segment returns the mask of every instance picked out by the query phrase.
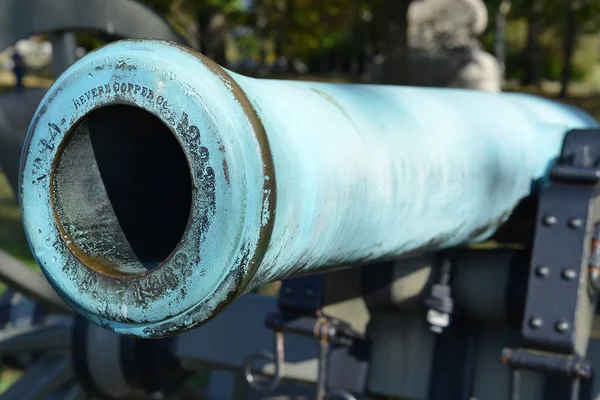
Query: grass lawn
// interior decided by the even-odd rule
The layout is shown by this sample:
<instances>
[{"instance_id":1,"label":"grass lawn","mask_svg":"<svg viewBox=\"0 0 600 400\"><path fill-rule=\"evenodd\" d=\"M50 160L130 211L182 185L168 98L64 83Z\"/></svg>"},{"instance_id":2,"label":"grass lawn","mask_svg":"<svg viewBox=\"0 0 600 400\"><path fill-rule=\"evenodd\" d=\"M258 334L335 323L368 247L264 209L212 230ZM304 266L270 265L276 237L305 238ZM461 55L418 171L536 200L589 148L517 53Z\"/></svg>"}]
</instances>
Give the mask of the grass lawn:
<instances>
[{"instance_id":1,"label":"grass lawn","mask_svg":"<svg viewBox=\"0 0 600 400\"><path fill-rule=\"evenodd\" d=\"M18 203L9 186L4 174L0 171L0 248L6 251L24 262L32 268L37 268L30 251L27 243L21 221ZM9 368L0 368L0 393L4 392L21 374L20 372ZM7 286L0 282L0 296L5 290Z\"/></svg>"},{"instance_id":2,"label":"grass lawn","mask_svg":"<svg viewBox=\"0 0 600 400\"><path fill-rule=\"evenodd\" d=\"M0 170L0 248L26 263L33 268L37 268L30 251L26 239L21 220L18 202L13 194L3 173Z\"/></svg>"}]
</instances>

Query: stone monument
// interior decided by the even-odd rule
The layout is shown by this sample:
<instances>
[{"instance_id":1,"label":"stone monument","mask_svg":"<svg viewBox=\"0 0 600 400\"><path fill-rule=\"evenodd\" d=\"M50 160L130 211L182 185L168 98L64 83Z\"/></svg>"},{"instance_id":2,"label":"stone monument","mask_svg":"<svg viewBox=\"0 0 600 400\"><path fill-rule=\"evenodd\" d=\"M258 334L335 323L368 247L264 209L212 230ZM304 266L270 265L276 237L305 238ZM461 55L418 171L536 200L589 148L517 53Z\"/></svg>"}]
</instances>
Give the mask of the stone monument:
<instances>
[{"instance_id":1,"label":"stone monument","mask_svg":"<svg viewBox=\"0 0 600 400\"><path fill-rule=\"evenodd\" d=\"M501 87L501 72L496 58L483 50L479 37L484 31L488 23L488 12L483 0L413 0L408 10L408 50L410 85L444 87L457 87L493 91L499 91Z\"/></svg>"}]
</instances>

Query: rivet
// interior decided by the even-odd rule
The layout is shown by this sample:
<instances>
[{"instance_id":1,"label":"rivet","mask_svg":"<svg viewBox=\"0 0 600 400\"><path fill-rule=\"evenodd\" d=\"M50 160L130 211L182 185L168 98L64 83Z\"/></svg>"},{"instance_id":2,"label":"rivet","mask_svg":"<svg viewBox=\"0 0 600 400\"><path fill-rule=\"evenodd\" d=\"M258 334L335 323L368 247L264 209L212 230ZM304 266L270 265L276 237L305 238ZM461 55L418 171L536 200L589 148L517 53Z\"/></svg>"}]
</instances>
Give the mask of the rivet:
<instances>
[{"instance_id":1,"label":"rivet","mask_svg":"<svg viewBox=\"0 0 600 400\"><path fill-rule=\"evenodd\" d=\"M562 333L568 330L569 328L569 323L561 320L556 323L555 328L558 332Z\"/></svg>"},{"instance_id":2,"label":"rivet","mask_svg":"<svg viewBox=\"0 0 600 400\"><path fill-rule=\"evenodd\" d=\"M576 276L576 272L572 269L566 269L562 271L562 277L567 280L573 280Z\"/></svg>"},{"instance_id":3,"label":"rivet","mask_svg":"<svg viewBox=\"0 0 600 400\"><path fill-rule=\"evenodd\" d=\"M541 278L544 278L548 276L550 271L548 267L546 266L540 266L536 268L536 275Z\"/></svg>"},{"instance_id":4,"label":"rivet","mask_svg":"<svg viewBox=\"0 0 600 400\"><path fill-rule=\"evenodd\" d=\"M538 317L533 317L529 320L529 324L531 328L536 329L541 327L543 323L542 319Z\"/></svg>"},{"instance_id":5,"label":"rivet","mask_svg":"<svg viewBox=\"0 0 600 400\"><path fill-rule=\"evenodd\" d=\"M543 221L545 225L549 226L554 225L557 221L556 217L552 216L546 216Z\"/></svg>"},{"instance_id":6,"label":"rivet","mask_svg":"<svg viewBox=\"0 0 600 400\"><path fill-rule=\"evenodd\" d=\"M569 225L570 227L576 229L574 228L579 228L582 224L582 220L578 218L574 218L569 221Z\"/></svg>"}]
</instances>

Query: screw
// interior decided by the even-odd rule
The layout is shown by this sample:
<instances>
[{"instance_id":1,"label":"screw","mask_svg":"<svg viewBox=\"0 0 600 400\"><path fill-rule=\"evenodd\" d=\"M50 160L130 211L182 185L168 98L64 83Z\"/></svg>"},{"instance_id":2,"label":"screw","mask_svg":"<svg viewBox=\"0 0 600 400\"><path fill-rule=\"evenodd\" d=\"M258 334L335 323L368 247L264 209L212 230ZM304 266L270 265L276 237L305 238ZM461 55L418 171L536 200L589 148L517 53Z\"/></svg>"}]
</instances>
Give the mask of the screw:
<instances>
[{"instance_id":1,"label":"screw","mask_svg":"<svg viewBox=\"0 0 600 400\"><path fill-rule=\"evenodd\" d=\"M548 267L544 266L539 266L536 270L536 275L541 278L544 278L548 276L550 271Z\"/></svg>"},{"instance_id":2,"label":"screw","mask_svg":"<svg viewBox=\"0 0 600 400\"><path fill-rule=\"evenodd\" d=\"M283 289L285 295L291 295L292 293L292 289L288 287L285 287L284 290Z\"/></svg>"},{"instance_id":3,"label":"screw","mask_svg":"<svg viewBox=\"0 0 600 400\"><path fill-rule=\"evenodd\" d=\"M558 321L555 326L555 327L558 332L562 333L568 330L569 328L569 323L565 321Z\"/></svg>"},{"instance_id":4,"label":"screw","mask_svg":"<svg viewBox=\"0 0 600 400\"><path fill-rule=\"evenodd\" d=\"M309 289L307 289L305 293L307 297L313 297L315 293L314 292L313 290Z\"/></svg>"},{"instance_id":5,"label":"screw","mask_svg":"<svg viewBox=\"0 0 600 400\"><path fill-rule=\"evenodd\" d=\"M542 319L538 317L533 317L529 320L529 324L531 328L536 329L541 327L543 323Z\"/></svg>"},{"instance_id":6,"label":"screw","mask_svg":"<svg viewBox=\"0 0 600 400\"><path fill-rule=\"evenodd\" d=\"M557 221L556 217L552 216L546 216L543 221L545 225L549 226L554 225Z\"/></svg>"},{"instance_id":7,"label":"screw","mask_svg":"<svg viewBox=\"0 0 600 400\"><path fill-rule=\"evenodd\" d=\"M582 224L582 220L577 218L576 218L569 220L569 225L570 227L576 229L574 228L579 228Z\"/></svg>"},{"instance_id":8,"label":"screw","mask_svg":"<svg viewBox=\"0 0 600 400\"><path fill-rule=\"evenodd\" d=\"M562 271L562 275L565 280L573 280L576 276L576 272L572 269L566 269Z\"/></svg>"}]
</instances>

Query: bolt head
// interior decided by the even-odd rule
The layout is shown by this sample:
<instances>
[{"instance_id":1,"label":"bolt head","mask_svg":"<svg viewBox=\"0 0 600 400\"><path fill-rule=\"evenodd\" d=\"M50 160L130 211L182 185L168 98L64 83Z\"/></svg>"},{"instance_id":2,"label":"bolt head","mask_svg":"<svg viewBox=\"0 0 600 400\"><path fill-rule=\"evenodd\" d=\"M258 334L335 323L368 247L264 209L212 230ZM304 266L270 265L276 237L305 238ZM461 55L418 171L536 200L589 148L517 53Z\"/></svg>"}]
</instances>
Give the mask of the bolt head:
<instances>
[{"instance_id":1,"label":"bolt head","mask_svg":"<svg viewBox=\"0 0 600 400\"><path fill-rule=\"evenodd\" d=\"M562 333L567 331L568 330L570 326L568 322L564 321L557 321L555 328L558 332Z\"/></svg>"},{"instance_id":2,"label":"bolt head","mask_svg":"<svg viewBox=\"0 0 600 400\"><path fill-rule=\"evenodd\" d=\"M562 277L566 280L572 280L576 278L576 271L572 269L564 269L562 272Z\"/></svg>"},{"instance_id":3,"label":"bolt head","mask_svg":"<svg viewBox=\"0 0 600 400\"><path fill-rule=\"evenodd\" d=\"M429 324L432 331L442 330L450 325L450 315L446 313L442 313L435 310L430 309L427 313L426 319Z\"/></svg>"},{"instance_id":4,"label":"bolt head","mask_svg":"<svg viewBox=\"0 0 600 400\"><path fill-rule=\"evenodd\" d=\"M578 218L574 218L569 221L569 227L574 228L574 229L577 228L581 227L583 222L582 221L582 220Z\"/></svg>"},{"instance_id":5,"label":"bolt head","mask_svg":"<svg viewBox=\"0 0 600 400\"><path fill-rule=\"evenodd\" d=\"M557 218L554 216L546 216L543 221L546 226L550 226L554 225L557 221Z\"/></svg>"},{"instance_id":6,"label":"bolt head","mask_svg":"<svg viewBox=\"0 0 600 400\"><path fill-rule=\"evenodd\" d=\"M537 317L533 317L529 320L529 324L531 328L535 329L540 328L543 324L543 322L541 318Z\"/></svg>"},{"instance_id":7,"label":"bolt head","mask_svg":"<svg viewBox=\"0 0 600 400\"><path fill-rule=\"evenodd\" d=\"M540 266L536 268L536 275L541 278L544 278L548 276L550 272L550 269L546 266Z\"/></svg>"}]
</instances>

